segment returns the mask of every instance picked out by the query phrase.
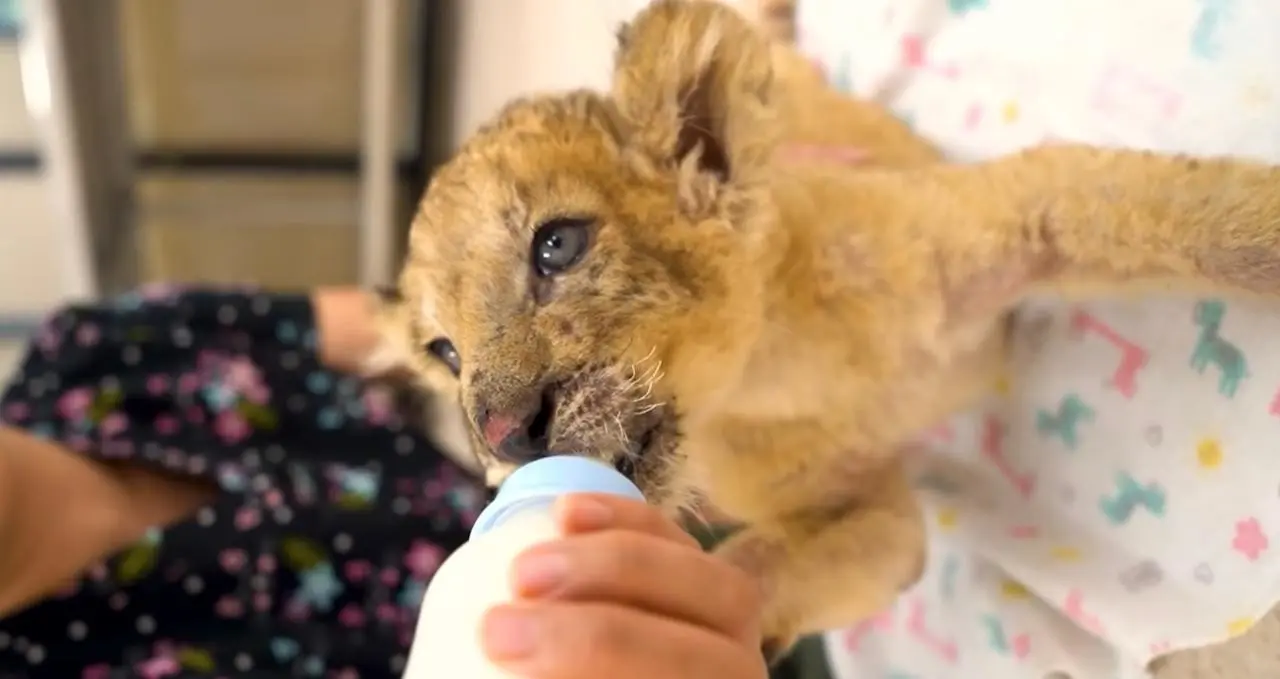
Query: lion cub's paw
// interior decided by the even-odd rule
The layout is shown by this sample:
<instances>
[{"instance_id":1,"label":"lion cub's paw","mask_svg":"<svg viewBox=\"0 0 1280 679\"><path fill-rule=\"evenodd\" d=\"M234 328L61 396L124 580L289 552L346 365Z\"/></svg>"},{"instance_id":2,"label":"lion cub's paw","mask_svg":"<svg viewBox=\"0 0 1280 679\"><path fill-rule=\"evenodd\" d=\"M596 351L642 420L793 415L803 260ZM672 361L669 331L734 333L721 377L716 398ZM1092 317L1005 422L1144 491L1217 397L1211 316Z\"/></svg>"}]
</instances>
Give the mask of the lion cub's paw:
<instances>
[{"instance_id":1,"label":"lion cub's paw","mask_svg":"<svg viewBox=\"0 0 1280 679\"><path fill-rule=\"evenodd\" d=\"M761 651L769 668L773 668L777 666L790 655L792 649L798 640L798 637L780 638L773 638L765 637L761 643Z\"/></svg>"},{"instance_id":2,"label":"lion cub's paw","mask_svg":"<svg viewBox=\"0 0 1280 679\"><path fill-rule=\"evenodd\" d=\"M778 589L779 558L787 552L782 545L747 529L727 541L715 551L717 556L742 569L759 584L762 600L761 621L762 651L769 663L773 665L786 656L800 636L798 627L790 619L789 613L794 610L784 598L787 591Z\"/></svg>"},{"instance_id":3,"label":"lion cub's paw","mask_svg":"<svg viewBox=\"0 0 1280 679\"><path fill-rule=\"evenodd\" d=\"M876 533L911 534L915 519L896 521L886 516L869 522L859 514L823 526L770 526L765 529L747 527L723 543L715 554L746 572L757 584L761 599L760 628L763 652L771 663L783 658L802 636L857 623L890 606L901 590L917 581L924 554L913 537L900 544L869 536ZM878 544L883 548L873 556L856 545Z\"/></svg>"}]
</instances>

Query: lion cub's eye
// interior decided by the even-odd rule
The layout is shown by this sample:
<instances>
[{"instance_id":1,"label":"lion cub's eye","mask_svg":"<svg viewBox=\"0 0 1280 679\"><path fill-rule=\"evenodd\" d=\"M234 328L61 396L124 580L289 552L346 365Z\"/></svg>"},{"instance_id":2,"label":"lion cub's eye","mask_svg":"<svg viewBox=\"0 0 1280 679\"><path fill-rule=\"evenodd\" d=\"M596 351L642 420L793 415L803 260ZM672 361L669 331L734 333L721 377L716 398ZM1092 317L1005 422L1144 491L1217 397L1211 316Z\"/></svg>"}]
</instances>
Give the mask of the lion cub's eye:
<instances>
[{"instance_id":1,"label":"lion cub's eye","mask_svg":"<svg viewBox=\"0 0 1280 679\"><path fill-rule=\"evenodd\" d=\"M441 337L432 340L425 345L425 349L448 367L456 376L460 374L461 364L460 357L454 346L448 339Z\"/></svg>"},{"instance_id":2,"label":"lion cub's eye","mask_svg":"<svg viewBox=\"0 0 1280 679\"><path fill-rule=\"evenodd\" d=\"M558 218L549 221L540 226L535 233L532 244L532 263L538 275L544 277L552 276L566 271L578 262L586 251L590 241L589 234L590 220L578 218Z\"/></svg>"}]
</instances>

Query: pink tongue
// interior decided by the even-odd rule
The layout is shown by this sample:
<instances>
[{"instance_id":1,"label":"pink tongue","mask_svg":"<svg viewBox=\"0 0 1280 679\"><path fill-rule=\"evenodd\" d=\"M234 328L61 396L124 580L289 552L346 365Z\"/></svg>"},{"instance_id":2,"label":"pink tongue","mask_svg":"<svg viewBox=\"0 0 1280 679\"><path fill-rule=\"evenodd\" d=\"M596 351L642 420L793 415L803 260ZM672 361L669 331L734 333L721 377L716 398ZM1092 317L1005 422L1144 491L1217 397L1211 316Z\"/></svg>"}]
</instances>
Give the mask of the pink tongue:
<instances>
[{"instance_id":1,"label":"pink tongue","mask_svg":"<svg viewBox=\"0 0 1280 679\"><path fill-rule=\"evenodd\" d=\"M485 422L482 432L486 442L492 449L497 449L520 425L519 420L512 416L494 415Z\"/></svg>"}]
</instances>

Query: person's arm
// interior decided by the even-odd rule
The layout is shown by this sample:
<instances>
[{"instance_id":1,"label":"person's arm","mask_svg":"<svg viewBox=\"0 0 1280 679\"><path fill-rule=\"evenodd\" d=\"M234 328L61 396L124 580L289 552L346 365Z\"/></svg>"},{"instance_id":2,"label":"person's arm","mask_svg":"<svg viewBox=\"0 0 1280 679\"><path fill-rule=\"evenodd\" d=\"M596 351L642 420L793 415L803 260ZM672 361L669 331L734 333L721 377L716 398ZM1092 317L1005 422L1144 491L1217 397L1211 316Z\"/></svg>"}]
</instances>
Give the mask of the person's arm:
<instances>
[{"instance_id":1,"label":"person's arm","mask_svg":"<svg viewBox=\"0 0 1280 679\"><path fill-rule=\"evenodd\" d=\"M359 374L365 369L367 360L380 343L374 313L376 298L372 293L353 287L327 287L315 290L311 296L318 336L318 354L322 362L333 370L350 374Z\"/></svg>"},{"instance_id":2,"label":"person's arm","mask_svg":"<svg viewBox=\"0 0 1280 679\"><path fill-rule=\"evenodd\" d=\"M55 592L92 564L142 538L148 527L174 523L212 498L212 491L194 481L175 479L135 467L117 469L11 427L0 425L0 619Z\"/></svg>"},{"instance_id":3,"label":"person's arm","mask_svg":"<svg viewBox=\"0 0 1280 679\"><path fill-rule=\"evenodd\" d=\"M52 594L93 564L143 538L148 528L176 523L215 498L213 485L189 478L180 478L135 465L113 465L31 435L18 428L0 424L0 619ZM323 288L310 296L316 319L317 347L321 361L336 371L354 372L377 343L372 295L356 288Z\"/></svg>"}]
</instances>

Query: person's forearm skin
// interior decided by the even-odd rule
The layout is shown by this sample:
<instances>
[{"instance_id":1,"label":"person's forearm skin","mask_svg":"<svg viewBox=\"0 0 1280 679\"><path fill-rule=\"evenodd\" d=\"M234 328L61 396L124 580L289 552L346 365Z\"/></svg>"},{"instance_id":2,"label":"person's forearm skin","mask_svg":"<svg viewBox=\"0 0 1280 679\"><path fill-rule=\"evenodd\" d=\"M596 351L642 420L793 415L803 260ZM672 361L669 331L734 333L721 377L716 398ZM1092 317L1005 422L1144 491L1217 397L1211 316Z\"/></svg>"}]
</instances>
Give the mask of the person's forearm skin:
<instances>
[{"instance_id":1,"label":"person's forearm skin","mask_svg":"<svg viewBox=\"0 0 1280 679\"><path fill-rule=\"evenodd\" d=\"M0 619L51 595L96 562L142 538L149 527L173 523L210 500L213 491L193 482L171 478L135 467L113 468L14 428L0 425Z\"/></svg>"}]
</instances>

